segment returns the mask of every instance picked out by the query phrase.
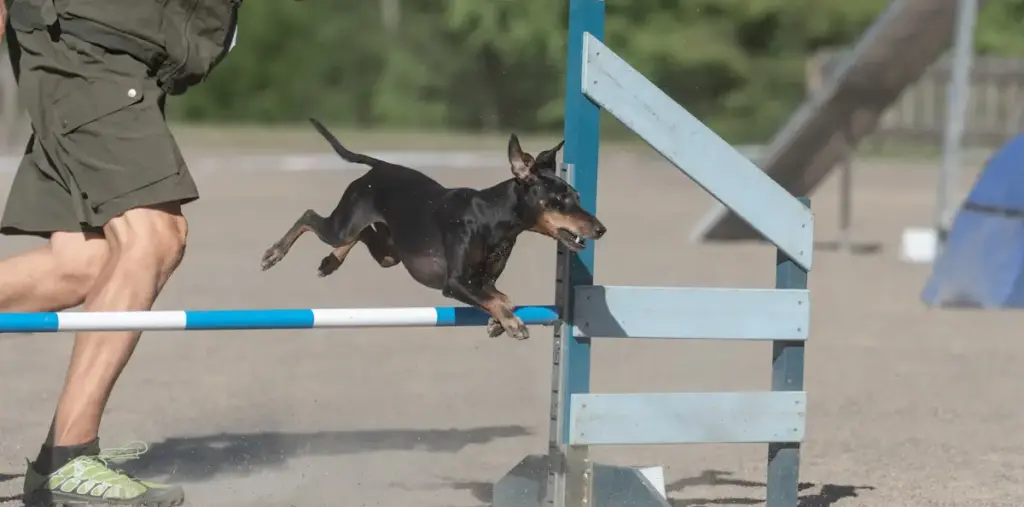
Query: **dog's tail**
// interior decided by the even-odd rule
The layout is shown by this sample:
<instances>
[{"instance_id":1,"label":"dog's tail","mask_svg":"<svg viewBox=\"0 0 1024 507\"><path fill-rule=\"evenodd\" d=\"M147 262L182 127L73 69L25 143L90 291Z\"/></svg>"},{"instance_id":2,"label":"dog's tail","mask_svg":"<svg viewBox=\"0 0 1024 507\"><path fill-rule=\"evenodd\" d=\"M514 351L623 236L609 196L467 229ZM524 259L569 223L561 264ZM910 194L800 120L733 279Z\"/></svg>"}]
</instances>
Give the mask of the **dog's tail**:
<instances>
[{"instance_id":1,"label":"dog's tail","mask_svg":"<svg viewBox=\"0 0 1024 507\"><path fill-rule=\"evenodd\" d=\"M373 165L384 162L380 160L366 155L353 152L347 149L324 125L314 118L309 118L315 129L322 135L341 158L349 162L367 165Z\"/></svg>"}]
</instances>

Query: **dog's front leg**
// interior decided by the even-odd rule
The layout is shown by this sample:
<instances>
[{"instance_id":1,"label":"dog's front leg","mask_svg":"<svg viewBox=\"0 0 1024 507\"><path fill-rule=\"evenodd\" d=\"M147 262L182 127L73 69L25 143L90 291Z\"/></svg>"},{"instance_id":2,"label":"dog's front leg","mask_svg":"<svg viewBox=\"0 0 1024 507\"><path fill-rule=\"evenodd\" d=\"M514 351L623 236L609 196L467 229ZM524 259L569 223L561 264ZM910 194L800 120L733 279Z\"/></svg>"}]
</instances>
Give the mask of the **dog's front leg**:
<instances>
[{"instance_id":1,"label":"dog's front leg","mask_svg":"<svg viewBox=\"0 0 1024 507\"><path fill-rule=\"evenodd\" d=\"M507 309L510 313L514 311L515 306L507 296L496 288L493 283L485 284L484 289L490 298L500 301L503 309ZM493 338L498 337L506 331L506 326L502 321L492 316L489 320L486 328L489 336ZM529 337L529 332L520 318L512 313L514 321L522 328L524 336L517 336L510 333L511 337L521 340Z\"/></svg>"},{"instance_id":2,"label":"dog's front leg","mask_svg":"<svg viewBox=\"0 0 1024 507\"><path fill-rule=\"evenodd\" d=\"M457 278L452 278L447 281L443 290L443 294L469 305L478 307L489 313L502 329L512 337L518 340L524 340L529 338L529 332L522 320L514 314L514 306L506 295L490 287L485 287L480 284ZM491 326L489 323L488 328L490 333Z\"/></svg>"},{"instance_id":3,"label":"dog's front leg","mask_svg":"<svg viewBox=\"0 0 1024 507\"><path fill-rule=\"evenodd\" d=\"M490 253L487 260L485 284L485 288L490 292L500 294L502 294L493 286L504 270L516 241L514 237L498 244ZM488 336L495 338L506 332L501 323L495 318L491 316L486 327Z\"/></svg>"},{"instance_id":4,"label":"dog's front leg","mask_svg":"<svg viewBox=\"0 0 1024 507\"><path fill-rule=\"evenodd\" d=\"M523 322L514 313L512 304L508 297L493 288L493 281L489 275L489 269L494 267L488 263L480 238L468 230L454 230L447 235L445 243L448 272L442 293L463 303L483 309L512 337L521 340L529 338L529 334ZM488 332L492 332L493 325L488 324Z\"/></svg>"}]
</instances>

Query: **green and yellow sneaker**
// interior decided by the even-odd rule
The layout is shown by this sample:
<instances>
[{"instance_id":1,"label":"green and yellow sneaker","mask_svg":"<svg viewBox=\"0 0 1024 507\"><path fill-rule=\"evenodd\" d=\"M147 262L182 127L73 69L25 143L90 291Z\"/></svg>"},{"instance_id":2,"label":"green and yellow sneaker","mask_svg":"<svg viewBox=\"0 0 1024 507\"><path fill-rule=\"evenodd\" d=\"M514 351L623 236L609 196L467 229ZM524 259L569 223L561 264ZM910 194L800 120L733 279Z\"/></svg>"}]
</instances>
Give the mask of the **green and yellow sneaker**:
<instances>
[{"instance_id":1,"label":"green and yellow sneaker","mask_svg":"<svg viewBox=\"0 0 1024 507\"><path fill-rule=\"evenodd\" d=\"M145 443L142 448L119 448L100 451L98 455L77 457L47 476L38 474L29 462L24 481L24 504L29 507L134 506L143 507L177 507L185 501L182 487L162 485L140 480L118 469L111 467L110 463L136 458L146 451Z\"/></svg>"}]
</instances>

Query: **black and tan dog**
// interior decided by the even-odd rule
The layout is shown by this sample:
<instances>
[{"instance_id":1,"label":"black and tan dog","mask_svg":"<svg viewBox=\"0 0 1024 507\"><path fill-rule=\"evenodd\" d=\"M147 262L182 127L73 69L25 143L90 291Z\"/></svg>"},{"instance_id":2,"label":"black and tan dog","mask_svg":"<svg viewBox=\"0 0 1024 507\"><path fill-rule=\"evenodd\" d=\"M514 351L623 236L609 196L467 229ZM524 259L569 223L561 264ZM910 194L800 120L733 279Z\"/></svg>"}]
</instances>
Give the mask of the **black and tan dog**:
<instances>
[{"instance_id":1,"label":"black and tan dog","mask_svg":"<svg viewBox=\"0 0 1024 507\"><path fill-rule=\"evenodd\" d=\"M339 268L354 245L362 241L381 268L403 263L413 278L425 286L442 291L445 296L482 309L492 316L486 330L494 338L504 332L517 339L529 338L528 329L513 312L514 305L494 284L504 269L520 232L532 231L554 238L571 250L578 251L584 248L586 240L600 238L607 231L599 220L580 206L578 191L555 174L556 156L563 143L534 157L522 150L516 135L510 135L508 157L514 177L487 189L447 188L419 171L349 151L317 120L311 119L314 126L344 160L370 166L370 170L347 187L334 211L325 218L308 209L283 236L263 255L262 268L266 270L278 263L303 232L311 231L334 250L321 261L319 276L327 276Z\"/></svg>"}]
</instances>

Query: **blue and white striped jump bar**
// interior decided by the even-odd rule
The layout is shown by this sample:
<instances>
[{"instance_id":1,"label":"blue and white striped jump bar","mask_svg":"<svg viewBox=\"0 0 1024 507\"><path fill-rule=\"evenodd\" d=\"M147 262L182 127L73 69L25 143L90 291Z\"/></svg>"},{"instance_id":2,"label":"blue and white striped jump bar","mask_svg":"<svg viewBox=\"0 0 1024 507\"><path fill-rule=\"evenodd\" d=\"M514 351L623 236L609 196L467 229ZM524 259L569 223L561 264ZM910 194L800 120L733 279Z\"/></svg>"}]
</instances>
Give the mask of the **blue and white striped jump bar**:
<instances>
[{"instance_id":1,"label":"blue and white striped jump bar","mask_svg":"<svg viewBox=\"0 0 1024 507\"><path fill-rule=\"evenodd\" d=\"M481 326L487 324L489 316L480 310L469 307L405 307L407 308L291 309L199 310L169 311L8 313L0 313L0 333L23 333L138 330L190 331L195 330L248 330L332 328ZM515 313L528 325L552 325L559 319L555 308L548 306L516 307Z\"/></svg>"}]
</instances>

